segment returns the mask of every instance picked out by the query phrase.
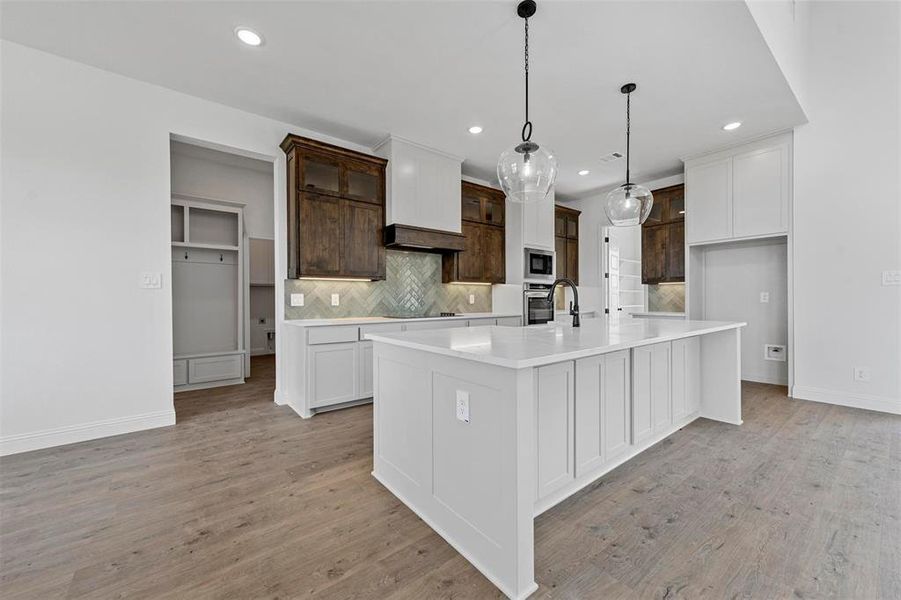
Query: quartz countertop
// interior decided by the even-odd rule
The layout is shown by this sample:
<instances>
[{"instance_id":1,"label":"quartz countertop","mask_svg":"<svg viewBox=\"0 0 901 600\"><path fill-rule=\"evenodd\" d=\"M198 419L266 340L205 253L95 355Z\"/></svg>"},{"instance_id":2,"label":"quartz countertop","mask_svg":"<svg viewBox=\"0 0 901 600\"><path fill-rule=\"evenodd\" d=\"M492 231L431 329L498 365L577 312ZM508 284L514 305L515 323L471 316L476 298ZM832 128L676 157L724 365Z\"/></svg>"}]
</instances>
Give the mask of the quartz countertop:
<instances>
[{"instance_id":1,"label":"quartz countertop","mask_svg":"<svg viewBox=\"0 0 901 600\"><path fill-rule=\"evenodd\" d=\"M643 318L639 319L611 319L604 317L584 320L580 328L561 323L516 328L489 326L391 333L368 334L366 338L384 343L511 368L533 367L678 339L735 329L745 326L745 322L733 322Z\"/></svg>"},{"instance_id":2,"label":"quartz countertop","mask_svg":"<svg viewBox=\"0 0 901 600\"><path fill-rule=\"evenodd\" d=\"M469 313L446 317L430 317L396 318L380 316L366 317L352 317L325 319L298 319L286 320L285 324L302 327L332 326L339 325L357 325L377 323L404 323L422 321L459 320L516 317L521 317L521 313L502 313L485 312L481 313Z\"/></svg>"}]
</instances>

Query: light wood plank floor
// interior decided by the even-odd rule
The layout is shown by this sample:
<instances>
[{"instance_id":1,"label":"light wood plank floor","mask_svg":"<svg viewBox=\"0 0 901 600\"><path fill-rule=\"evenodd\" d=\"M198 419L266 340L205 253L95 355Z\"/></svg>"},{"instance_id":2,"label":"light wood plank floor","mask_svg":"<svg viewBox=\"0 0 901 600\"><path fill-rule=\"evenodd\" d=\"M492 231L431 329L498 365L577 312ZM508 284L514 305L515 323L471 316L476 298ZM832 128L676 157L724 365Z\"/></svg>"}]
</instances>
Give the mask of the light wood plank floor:
<instances>
[{"instance_id":1,"label":"light wood plank floor","mask_svg":"<svg viewBox=\"0 0 901 600\"><path fill-rule=\"evenodd\" d=\"M4 458L0 464L0 596L6 599L99 598L496 598L499 592L447 544L371 478L371 407L363 406L303 420L272 403L273 362L254 360L254 376L246 385L178 395L177 426ZM537 598L901 598L901 417L787 399L784 387L744 384L744 426L738 427L698 420L536 520Z\"/></svg>"}]
</instances>

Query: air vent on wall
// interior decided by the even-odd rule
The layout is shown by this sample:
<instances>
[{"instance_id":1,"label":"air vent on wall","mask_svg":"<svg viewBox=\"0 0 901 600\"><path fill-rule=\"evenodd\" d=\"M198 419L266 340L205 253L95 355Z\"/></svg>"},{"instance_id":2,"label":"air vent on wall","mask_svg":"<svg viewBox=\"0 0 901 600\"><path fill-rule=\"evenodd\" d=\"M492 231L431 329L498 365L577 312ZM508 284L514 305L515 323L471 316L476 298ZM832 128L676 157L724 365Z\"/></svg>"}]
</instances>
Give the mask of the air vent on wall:
<instances>
[{"instance_id":1,"label":"air vent on wall","mask_svg":"<svg viewBox=\"0 0 901 600\"><path fill-rule=\"evenodd\" d=\"M611 152L611 153L604 155L600 157L600 162L607 163L615 161L619 159L623 158L623 154L616 152Z\"/></svg>"}]
</instances>

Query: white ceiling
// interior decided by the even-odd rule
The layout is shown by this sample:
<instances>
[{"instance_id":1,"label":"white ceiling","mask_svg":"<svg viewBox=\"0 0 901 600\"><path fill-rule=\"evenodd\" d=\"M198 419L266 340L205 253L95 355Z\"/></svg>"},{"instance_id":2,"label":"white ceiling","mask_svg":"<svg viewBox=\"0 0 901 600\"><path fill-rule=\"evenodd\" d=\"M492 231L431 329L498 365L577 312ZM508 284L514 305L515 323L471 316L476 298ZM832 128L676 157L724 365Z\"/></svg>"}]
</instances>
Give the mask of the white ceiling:
<instances>
[{"instance_id":1,"label":"white ceiling","mask_svg":"<svg viewBox=\"0 0 901 600\"><path fill-rule=\"evenodd\" d=\"M518 142L523 119L522 22L515 14L516 2L351 1L319 2L2 2L1 37L125 75L370 146L392 133L466 158L464 174L494 181L496 158L504 148ZM680 158L802 123L806 119L743 1L589 2L539 0L538 12L531 21L531 117L534 124L533 139L554 149L559 159L558 193L564 197L585 196L589 190L616 184L622 176L622 160L602 166L597 157L624 149L624 100L619 85L632 80L640 85L633 97L633 170L645 181L681 170ZM244 47L232 34L236 25L250 26L264 35L266 44L259 48ZM734 133L721 131L723 123L740 119L745 125ZM475 137L466 129L476 123L485 129ZM590 176L577 176L579 169L591 169Z\"/></svg>"}]
</instances>

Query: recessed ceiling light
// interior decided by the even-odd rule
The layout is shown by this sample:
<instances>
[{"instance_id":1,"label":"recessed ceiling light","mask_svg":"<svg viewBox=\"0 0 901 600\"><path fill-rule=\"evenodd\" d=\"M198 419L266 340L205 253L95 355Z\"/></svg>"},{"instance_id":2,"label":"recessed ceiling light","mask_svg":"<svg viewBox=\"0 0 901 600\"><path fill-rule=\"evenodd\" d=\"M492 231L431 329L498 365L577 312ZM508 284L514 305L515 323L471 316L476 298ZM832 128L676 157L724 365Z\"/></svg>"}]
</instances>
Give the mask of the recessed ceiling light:
<instances>
[{"instance_id":1,"label":"recessed ceiling light","mask_svg":"<svg viewBox=\"0 0 901 600\"><path fill-rule=\"evenodd\" d=\"M260 46L263 42L262 36L256 32L246 27L239 27L235 29L235 35L244 43L250 46Z\"/></svg>"},{"instance_id":2,"label":"recessed ceiling light","mask_svg":"<svg viewBox=\"0 0 901 600\"><path fill-rule=\"evenodd\" d=\"M483 128L480 126L476 126L469 127L468 131L472 134L478 134L482 132Z\"/></svg>"},{"instance_id":3,"label":"recessed ceiling light","mask_svg":"<svg viewBox=\"0 0 901 600\"><path fill-rule=\"evenodd\" d=\"M578 171L578 175L583 176L585 176L589 174L591 172L588 170L583 169L583 170Z\"/></svg>"},{"instance_id":4,"label":"recessed ceiling light","mask_svg":"<svg viewBox=\"0 0 901 600\"><path fill-rule=\"evenodd\" d=\"M728 131L734 130L740 127L743 124L740 122L732 122L723 126L722 129Z\"/></svg>"}]
</instances>

